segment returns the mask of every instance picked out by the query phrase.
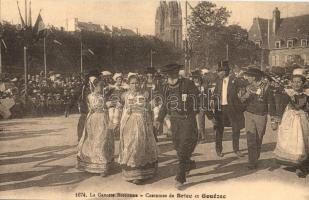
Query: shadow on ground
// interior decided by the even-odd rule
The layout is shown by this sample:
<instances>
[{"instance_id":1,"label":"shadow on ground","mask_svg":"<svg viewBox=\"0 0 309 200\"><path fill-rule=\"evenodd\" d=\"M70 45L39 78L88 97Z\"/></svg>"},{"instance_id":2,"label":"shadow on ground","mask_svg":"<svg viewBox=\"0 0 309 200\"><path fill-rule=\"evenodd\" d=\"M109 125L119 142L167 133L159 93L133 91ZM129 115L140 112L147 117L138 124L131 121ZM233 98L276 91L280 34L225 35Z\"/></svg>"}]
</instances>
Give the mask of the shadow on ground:
<instances>
[{"instance_id":1,"label":"shadow on ground","mask_svg":"<svg viewBox=\"0 0 309 200\"><path fill-rule=\"evenodd\" d=\"M16 131L6 131L0 132L0 140L3 141L7 141L21 139L36 138L34 137L46 136L47 134L58 135L57 133L62 131L66 129L64 128L60 128L58 129L50 129L33 131L22 131L24 130Z\"/></svg>"},{"instance_id":2,"label":"shadow on ground","mask_svg":"<svg viewBox=\"0 0 309 200\"><path fill-rule=\"evenodd\" d=\"M206 138L205 143L211 143L215 142L215 136L214 132L212 128L208 128L206 131ZM222 141L232 141L232 129L230 127L226 127L224 130L223 138ZM169 137L169 138L164 137L162 138L163 137L159 138L159 142L165 142L173 140ZM241 131L240 139L246 139L246 135L244 134L244 130Z\"/></svg>"},{"instance_id":3,"label":"shadow on ground","mask_svg":"<svg viewBox=\"0 0 309 200\"><path fill-rule=\"evenodd\" d=\"M248 162L232 164L231 163L239 159L235 156L233 157L228 157L224 159L219 159L197 162L197 169L212 167L213 169L204 173L200 173L188 176L190 177L195 176L203 176L207 177L207 175L215 174L223 174L225 175L220 175L210 179L207 179L201 183L213 181L218 181L231 179L240 177L248 175L257 172L253 170L249 171L247 168ZM167 155L163 153L159 158L159 162L165 162L171 160L172 161L164 165L159 167L157 176L152 179L147 181L145 184L150 184L176 175L178 164L176 155ZM281 167L272 159L261 159L259 162L259 169L257 170L262 170L267 169L272 171ZM273 151L275 147L275 143L267 143L262 145L262 152L266 152ZM195 153L192 157L201 156L202 154ZM194 183L191 183L185 187L189 187ZM199 184L198 182L194 184Z\"/></svg>"},{"instance_id":4,"label":"shadow on ground","mask_svg":"<svg viewBox=\"0 0 309 200\"><path fill-rule=\"evenodd\" d=\"M26 151L7 152L0 154L1 160L0 165L23 164L33 162L37 162L31 169L30 171L15 172L9 173L0 173L0 183L2 184L0 187L0 191L12 190L21 189L32 187L44 187L51 186L68 185L80 182L94 175L83 172L69 172L69 170L75 168L75 166L62 166L52 163L71 156L76 155L76 146L65 145L63 146L52 146L39 148Z\"/></svg>"},{"instance_id":5,"label":"shadow on ground","mask_svg":"<svg viewBox=\"0 0 309 200\"><path fill-rule=\"evenodd\" d=\"M75 166L62 166L51 162L54 162L76 155L76 145L65 145L61 146L53 146L45 147L24 151L16 151L1 153L0 156L1 159L0 166L15 164L24 164L33 162L37 162L29 171L2 173L0 175L0 191L23 189L33 187L38 187L59 186L75 184L95 176L95 175L74 170ZM254 171L249 171L246 167L247 163L232 163L239 158L235 156L222 159L217 159L197 162L197 169L201 169L205 168L205 172L191 174L188 178L197 176L204 180L195 182L191 182L185 185L185 189L193 186L207 182L216 181L222 181L248 175L256 172ZM160 163L167 162L158 168L158 174L152 179L144 183L146 184L150 184L176 175L177 166L177 156L174 154L170 155L165 153L173 150L173 144L170 142L158 145L161 151L159 158ZM272 159L261 159L259 170L270 169L274 170L278 167ZM271 151L275 148L275 143L266 143L268 144L263 144L262 151L265 152ZM110 175L121 173L121 168L116 163ZM203 154L196 153L192 157L201 156Z\"/></svg>"}]
</instances>

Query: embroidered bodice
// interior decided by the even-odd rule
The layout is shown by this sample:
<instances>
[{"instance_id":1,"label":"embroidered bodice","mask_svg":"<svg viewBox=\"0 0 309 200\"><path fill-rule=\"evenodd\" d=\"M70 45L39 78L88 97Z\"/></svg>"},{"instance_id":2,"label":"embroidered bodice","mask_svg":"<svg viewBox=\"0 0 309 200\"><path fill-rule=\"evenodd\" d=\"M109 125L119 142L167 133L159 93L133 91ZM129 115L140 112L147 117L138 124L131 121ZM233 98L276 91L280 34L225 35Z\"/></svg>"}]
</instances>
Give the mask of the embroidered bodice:
<instances>
[{"instance_id":1,"label":"embroidered bodice","mask_svg":"<svg viewBox=\"0 0 309 200\"><path fill-rule=\"evenodd\" d=\"M105 102L106 104L104 97L103 99L103 95L94 93L92 93L88 95L88 106L90 111L93 112L105 112L107 110L106 106Z\"/></svg>"}]
</instances>

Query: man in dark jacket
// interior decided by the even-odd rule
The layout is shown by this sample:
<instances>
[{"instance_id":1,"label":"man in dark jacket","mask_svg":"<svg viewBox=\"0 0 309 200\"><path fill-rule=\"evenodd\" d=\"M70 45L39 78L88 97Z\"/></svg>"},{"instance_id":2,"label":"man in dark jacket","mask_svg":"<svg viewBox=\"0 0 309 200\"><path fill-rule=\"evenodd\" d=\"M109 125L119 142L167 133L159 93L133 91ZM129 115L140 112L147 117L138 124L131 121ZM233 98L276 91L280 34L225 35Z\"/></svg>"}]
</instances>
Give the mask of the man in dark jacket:
<instances>
[{"instance_id":1,"label":"man in dark jacket","mask_svg":"<svg viewBox=\"0 0 309 200\"><path fill-rule=\"evenodd\" d=\"M171 123L172 140L176 151L179 163L176 178L176 182L175 186L179 189L186 181L186 172L188 173L190 170L195 168L195 162L191 160L192 154L197 144L198 138L196 115L199 109L199 93L198 89L191 80L184 78L179 79L179 75L178 74L181 66L177 64L169 64L171 65L164 66L161 71L162 73L167 74L168 78L168 83L163 90L163 104L159 112L158 122L154 125L158 128L163 121L166 115L169 114Z\"/></svg>"},{"instance_id":2,"label":"man in dark jacket","mask_svg":"<svg viewBox=\"0 0 309 200\"><path fill-rule=\"evenodd\" d=\"M274 96L269 83L264 77L264 73L258 69L254 68L249 68L244 74L249 83L246 89L246 94L242 95L242 100L246 106L245 117L245 127L247 136L248 156L249 163L248 167L251 171L257 168L257 163L260 156L263 138L265 134L267 122L267 115L269 114L271 117L271 121L277 125L275 119L276 112Z\"/></svg>"},{"instance_id":3,"label":"man in dark jacket","mask_svg":"<svg viewBox=\"0 0 309 200\"><path fill-rule=\"evenodd\" d=\"M240 85L239 80L234 77L230 75L230 70L228 61L221 61L218 65L218 73L219 79L217 80L214 92L215 108L213 119L214 124L214 128L216 140L216 152L219 157L223 157L224 156L222 152L223 149L222 144L223 137L224 127L232 127L232 131L233 149L235 154L239 157L243 157L243 154L239 150L239 146L240 130L244 128L244 117L243 113L244 109L238 95Z\"/></svg>"}]
</instances>

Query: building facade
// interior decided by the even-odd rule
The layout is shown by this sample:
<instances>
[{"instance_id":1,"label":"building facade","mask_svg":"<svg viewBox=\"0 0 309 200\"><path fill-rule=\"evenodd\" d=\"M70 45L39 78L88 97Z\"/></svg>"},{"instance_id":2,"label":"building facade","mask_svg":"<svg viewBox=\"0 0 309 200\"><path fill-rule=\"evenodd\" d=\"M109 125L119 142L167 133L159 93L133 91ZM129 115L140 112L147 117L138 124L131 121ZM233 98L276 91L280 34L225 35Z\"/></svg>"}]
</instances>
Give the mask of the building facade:
<instances>
[{"instance_id":1,"label":"building facade","mask_svg":"<svg viewBox=\"0 0 309 200\"><path fill-rule=\"evenodd\" d=\"M72 32L79 31L83 31L100 32L104 32L104 29L100 26L102 25L92 23L90 22L82 22L77 19L79 18L75 18L73 19L67 19L66 22L66 31Z\"/></svg>"},{"instance_id":2,"label":"building facade","mask_svg":"<svg viewBox=\"0 0 309 200\"><path fill-rule=\"evenodd\" d=\"M281 18L279 9L275 8L273 12L272 19L254 18L253 23L249 31L249 39L253 41L258 46L267 53L266 57L268 57L268 66L279 66L283 67L297 59L299 65L309 65L309 41L308 43L309 35L309 15L305 15L285 18Z\"/></svg>"},{"instance_id":3,"label":"building facade","mask_svg":"<svg viewBox=\"0 0 309 200\"><path fill-rule=\"evenodd\" d=\"M167 1L161 1L159 6L156 11L155 26L155 36L159 38L164 41L168 41L173 43L175 47L180 48L182 48L183 44L182 31L182 13L181 6L180 2L174 1L165 2Z\"/></svg>"},{"instance_id":4,"label":"building facade","mask_svg":"<svg viewBox=\"0 0 309 200\"><path fill-rule=\"evenodd\" d=\"M91 22L82 22L77 19L79 18L73 18L75 19L66 20L66 25L65 30L69 32L82 31L99 32L103 33L116 35L121 36L135 36L138 34L133 31L133 30L125 28L120 27L120 28L114 26L110 27L109 27L106 25L95 24Z\"/></svg>"}]
</instances>

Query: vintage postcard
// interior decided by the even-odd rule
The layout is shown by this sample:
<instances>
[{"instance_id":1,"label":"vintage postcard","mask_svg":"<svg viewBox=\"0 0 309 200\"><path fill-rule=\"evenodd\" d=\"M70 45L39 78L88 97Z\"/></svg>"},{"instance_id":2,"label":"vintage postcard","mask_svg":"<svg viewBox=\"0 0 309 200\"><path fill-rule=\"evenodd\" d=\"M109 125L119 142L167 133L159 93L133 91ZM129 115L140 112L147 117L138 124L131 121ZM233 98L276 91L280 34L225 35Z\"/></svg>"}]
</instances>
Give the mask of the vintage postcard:
<instances>
[{"instance_id":1,"label":"vintage postcard","mask_svg":"<svg viewBox=\"0 0 309 200\"><path fill-rule=\"evenodd\" d=\"M208 1L106 0L0 0L0 199L113 200L191 200L214 199L241 200L309 200L309 2L263 1Z\"/></svg>"}]
</instances>

